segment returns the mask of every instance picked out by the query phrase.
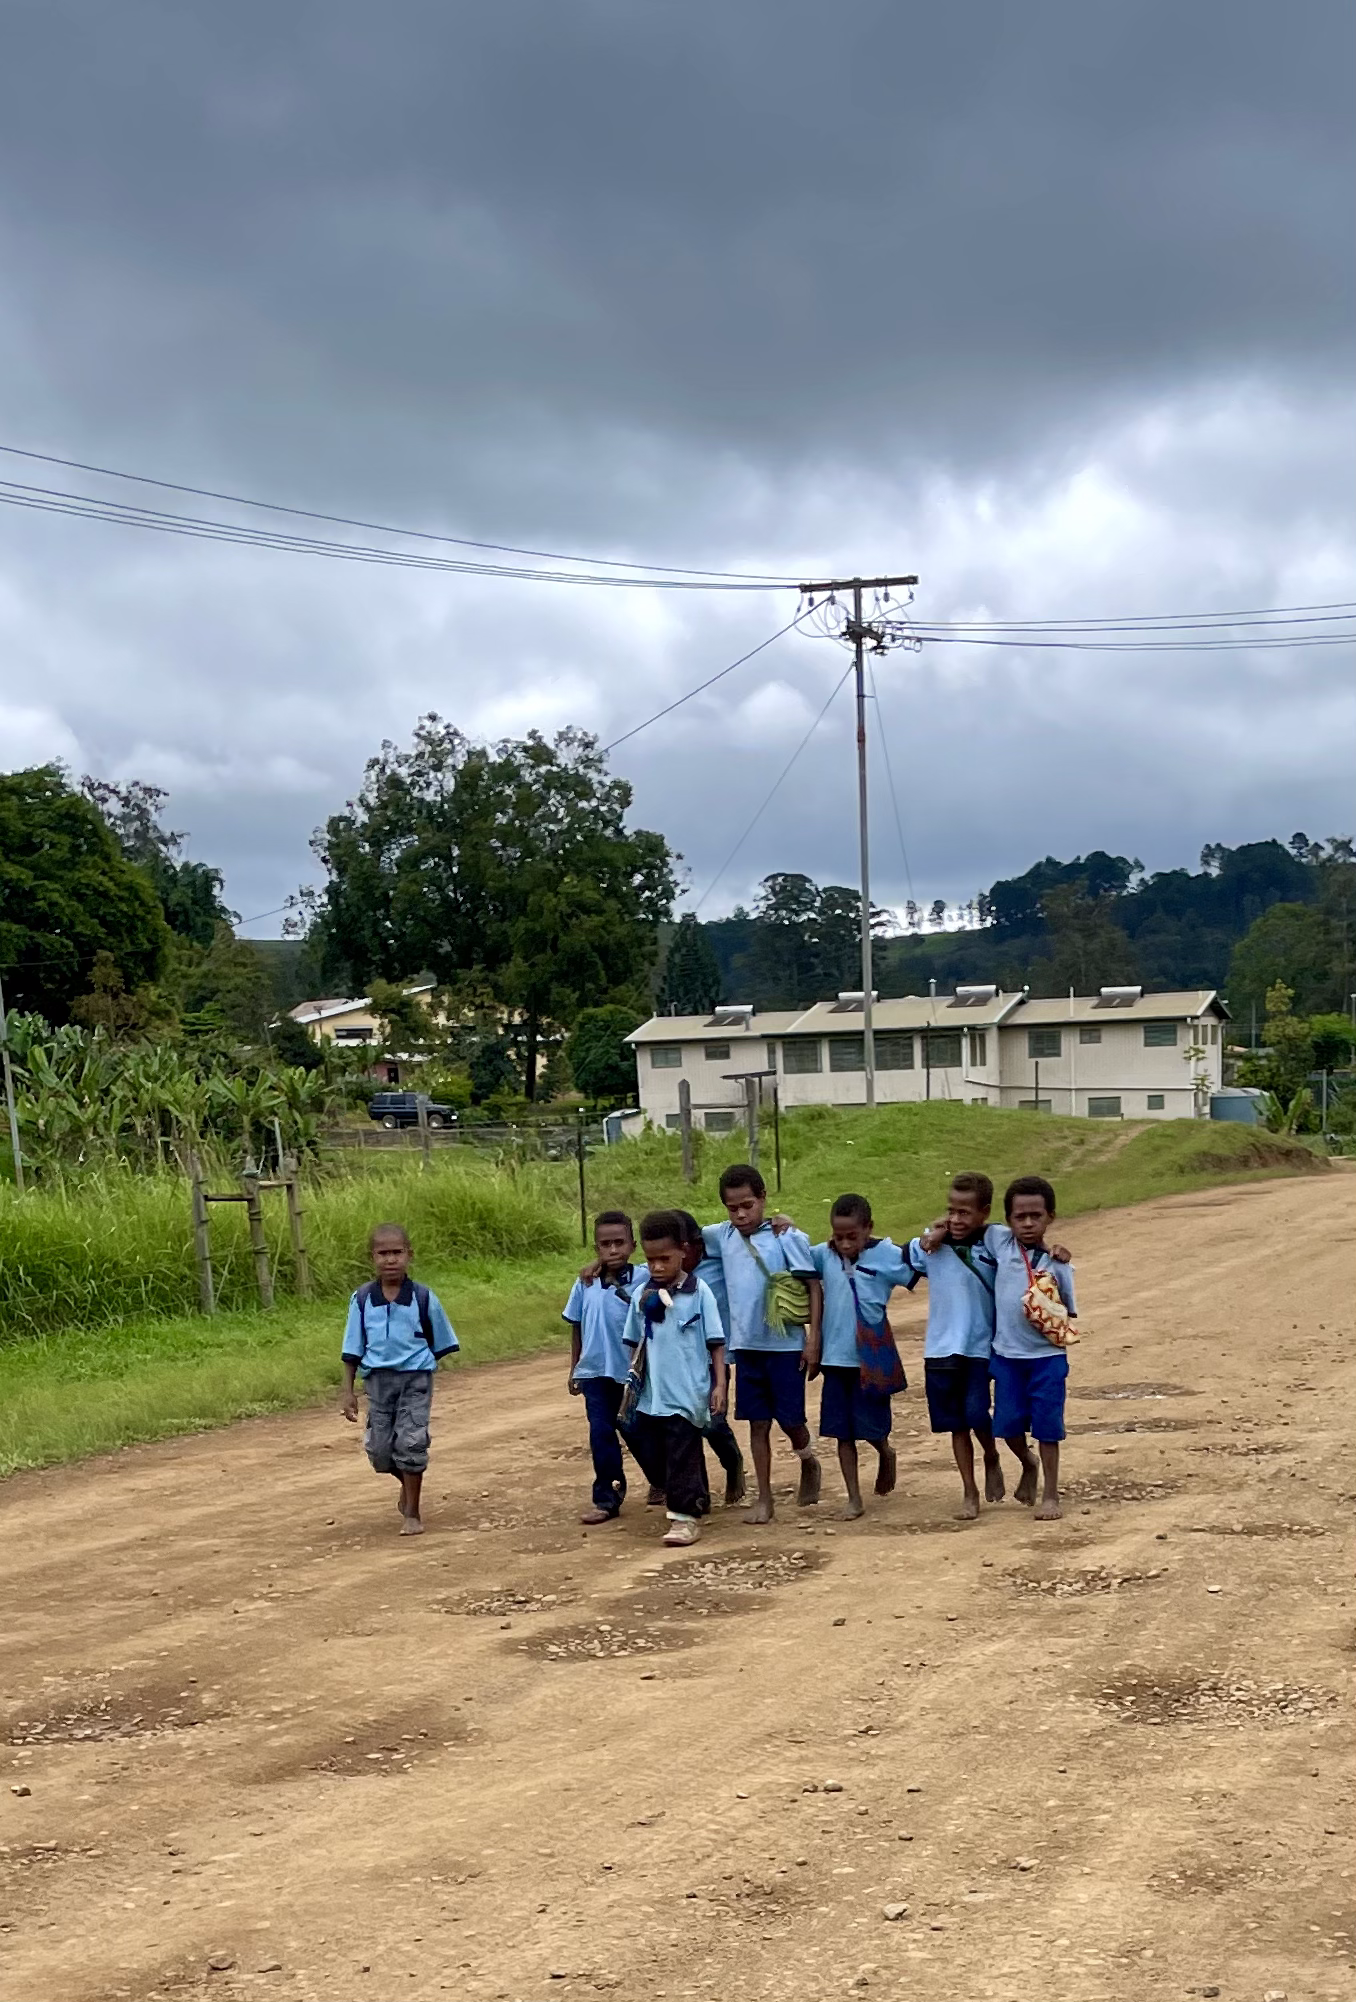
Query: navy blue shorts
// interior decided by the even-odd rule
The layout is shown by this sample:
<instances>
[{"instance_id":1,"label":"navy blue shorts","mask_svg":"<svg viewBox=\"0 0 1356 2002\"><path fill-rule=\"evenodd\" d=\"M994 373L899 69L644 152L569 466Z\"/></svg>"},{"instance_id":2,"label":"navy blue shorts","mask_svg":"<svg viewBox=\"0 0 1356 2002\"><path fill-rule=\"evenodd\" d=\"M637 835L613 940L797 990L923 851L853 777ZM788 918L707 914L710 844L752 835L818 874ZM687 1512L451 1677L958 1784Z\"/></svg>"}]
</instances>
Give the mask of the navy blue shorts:
<instances>
[{"instance_id":1,"label":"navy blue shorts","mask_svg":"<svg viewBox=\"0 0 1356 2002\"><path fill-rule=\"evenodd\" d=\"M1062 1352L1053 1351L1047 1357L1011 1358L994 1355L991 1364L994 1386L994 1433L1005 1438L1030 1432L1039 1443L1056 1443L1065 1439L1065 1387L1069 1369L1068 1357Z\"/></svg>"},{"instance_id":2,"label":"navy blue shorts","mask_svg":"<svg viewBox=\"0 0 1356 2002\"><path fill-rule=\"evenodd\" d=\"M824 1368L819 1423L819 1436L852 1442L880 1443L890 1435L892 1422L891 1393L863 1388L859 1367L828 1366Z\"/></svg>"},{"instance_id":3,"label":"navy blue shorts","mask_svg":"<svg viewBox=\"0 0 1356 2002\"><path fill-rule=\"evenodd\" d=\"M768 1351L743 1349L735 1354L735 1417L742 1421L774 1421L787 1432L806 1424L805 1378L800 1351Z\"/></svg>"},{"instance_id":4,"label":"navy blue shorts","mask_svg":"<svg viewBox=\"0 0 1356 2002\"><path fill-rule=\"evenodd\" d=\"M925 1390L932 1433L946 1433L991 1429L989 1377L989 1358L959 1355L932 1359L924 1358Z\"/></svg>"}]
</instances>

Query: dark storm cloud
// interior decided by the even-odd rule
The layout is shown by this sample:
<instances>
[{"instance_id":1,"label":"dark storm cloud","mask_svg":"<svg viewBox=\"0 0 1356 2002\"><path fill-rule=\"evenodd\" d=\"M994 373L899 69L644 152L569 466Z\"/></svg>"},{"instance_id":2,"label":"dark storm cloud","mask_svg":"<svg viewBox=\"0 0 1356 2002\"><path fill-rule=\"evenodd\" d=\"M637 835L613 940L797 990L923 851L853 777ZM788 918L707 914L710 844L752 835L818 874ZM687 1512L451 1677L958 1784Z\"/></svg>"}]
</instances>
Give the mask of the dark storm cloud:
<instances>
[{"instance_id":1,"label":"dark storm cloud","mask_svg":"<svg viewBox=\"0 0 1356 2002\"><path fill-rule=\"evenodd\" d=\"M34 0L8 8L0 73L0 438L177 477L475 535L740 566L917 566L929 617L1225 607L1355 596L1344 428L1350 425L1353 10L1342 4L962 4L434 4ZM308 830L355 785L366 752L430 706L484 732L581 721L608 737L783 623L790 605L673 604L449 583L196 549L4 512L0 519L0 764L53 753L168 784L198 852L228 861L233 902L262 911L303 873ZM1341 819L1350 676L1340 655L1029 661L938 653L882 673L918 889L960 895L1047 847L1125 846L1155 863L1188 859L1200 842ZM620 753L648 822L665 828L705 884L828 692L830 648L782 646L664 735ZM809 763L729 871L729 896L775 865L851 874L850 748L831 715ZM877 842L890 895L907 889L888 831ZM6 476L88 487L90 483L10 463ZM675 787L673 755L700 744L701 757Z\"/></svg>"}]
</instances>

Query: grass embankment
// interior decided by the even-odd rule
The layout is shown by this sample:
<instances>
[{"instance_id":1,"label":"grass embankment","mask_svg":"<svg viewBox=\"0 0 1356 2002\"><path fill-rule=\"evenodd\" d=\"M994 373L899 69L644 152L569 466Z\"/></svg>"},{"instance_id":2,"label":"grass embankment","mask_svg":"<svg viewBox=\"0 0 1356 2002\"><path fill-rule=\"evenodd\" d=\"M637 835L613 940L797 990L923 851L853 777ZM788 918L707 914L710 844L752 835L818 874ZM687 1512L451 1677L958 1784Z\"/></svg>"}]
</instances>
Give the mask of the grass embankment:
<instances>
[{"instance_id":1,"label":"grass embankment","mask_svg":"<svg viewBox=\"0 0 1356 2002\"><path fill-rule=\"evenodd\" d=\"M317 1182L307 1193L307 1232L319 1297L310 1303L286 1297L290 1264L280 1203L270 1217L281 1295L271 1315L245 1306L250 1278L240 1206L214 1210L212 1228L230 1310L209 1319L187 1309L196 1298L184 1184L171 1180L114 1177L76 1192L0 1198L0 1474L312 1402L338 1381L337 1353L345 1296L365 1270L365 1232L384 1216L405 1220L418 1247L420 1275L446 1299L465 1354L453 1367L527 1353L561 1342L560 1306L578 1258L577 1199L571 1163L511 1172L458 1159L421 1174L418 1161L385 1159ZM783 1205L818 1239L835 1196L854 1188L871 1198L881 1230L903 1236L937 1212L952 1173L980 1167L1001 1187L1015 1173L1044 1172L1057 1186L1062 1217L1211 1184L1323 1169L1324 1163L1299 1144L1231 1125L1163 1121L1138 1127L934 1103L883 1108L872 1115L826 1108L799 1113L783 1123ZM676 1138L652 1136L590 1158L589 1206L643 1209L679 1202L706 1220L716 1214L719 1167L739 1155L739 1139L699 1147L699 1181L682 1183Z\"/></svg>"}]
</instances>

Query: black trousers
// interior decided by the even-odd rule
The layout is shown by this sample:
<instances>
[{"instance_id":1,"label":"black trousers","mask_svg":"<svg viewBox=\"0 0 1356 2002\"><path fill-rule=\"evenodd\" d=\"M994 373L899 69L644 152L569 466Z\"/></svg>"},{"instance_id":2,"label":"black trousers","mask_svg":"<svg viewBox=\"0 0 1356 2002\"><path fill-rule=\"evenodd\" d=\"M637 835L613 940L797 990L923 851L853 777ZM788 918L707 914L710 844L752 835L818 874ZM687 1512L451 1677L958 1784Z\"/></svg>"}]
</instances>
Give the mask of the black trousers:
<instances>
[{"instance_id":1,"label":"black trousers","mask_svg":"<svg viewBox=\"0 0 1356 2002\"><path fill-rule=\"evenodd\" d=\"M626 1431L627 1442L651 1485L663 1489L668 1510L676 1514L695 1517L709 1513L710 1499L703 1447L703 1433L687 1419L680 1416L657 1417L638 1411Z\"/></svg>"}]
</instances>

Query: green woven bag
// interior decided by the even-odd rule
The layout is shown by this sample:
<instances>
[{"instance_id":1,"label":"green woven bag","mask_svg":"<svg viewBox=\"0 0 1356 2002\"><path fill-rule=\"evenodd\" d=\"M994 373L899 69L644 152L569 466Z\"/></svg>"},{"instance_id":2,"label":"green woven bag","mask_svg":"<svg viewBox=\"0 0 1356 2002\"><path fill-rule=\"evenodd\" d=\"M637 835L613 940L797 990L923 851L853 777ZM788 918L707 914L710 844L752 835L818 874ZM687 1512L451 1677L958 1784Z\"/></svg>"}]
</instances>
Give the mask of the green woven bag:
<instances>
[{"instance_id":1,"label":"green woven bag","mask_svg":"<svg viewBox=\"0 0 1356 2002\"><path fill-rule=\"evenodd\" d=\"M810 1318L810 1294L804 1280L785 1270L771 1272L749 1238L742 1240L757 1263L765 1281L764 1316L767 1324L775 1333L786 1334L790 1329L807 1326Z\"/></svg>"}]
</instances>

